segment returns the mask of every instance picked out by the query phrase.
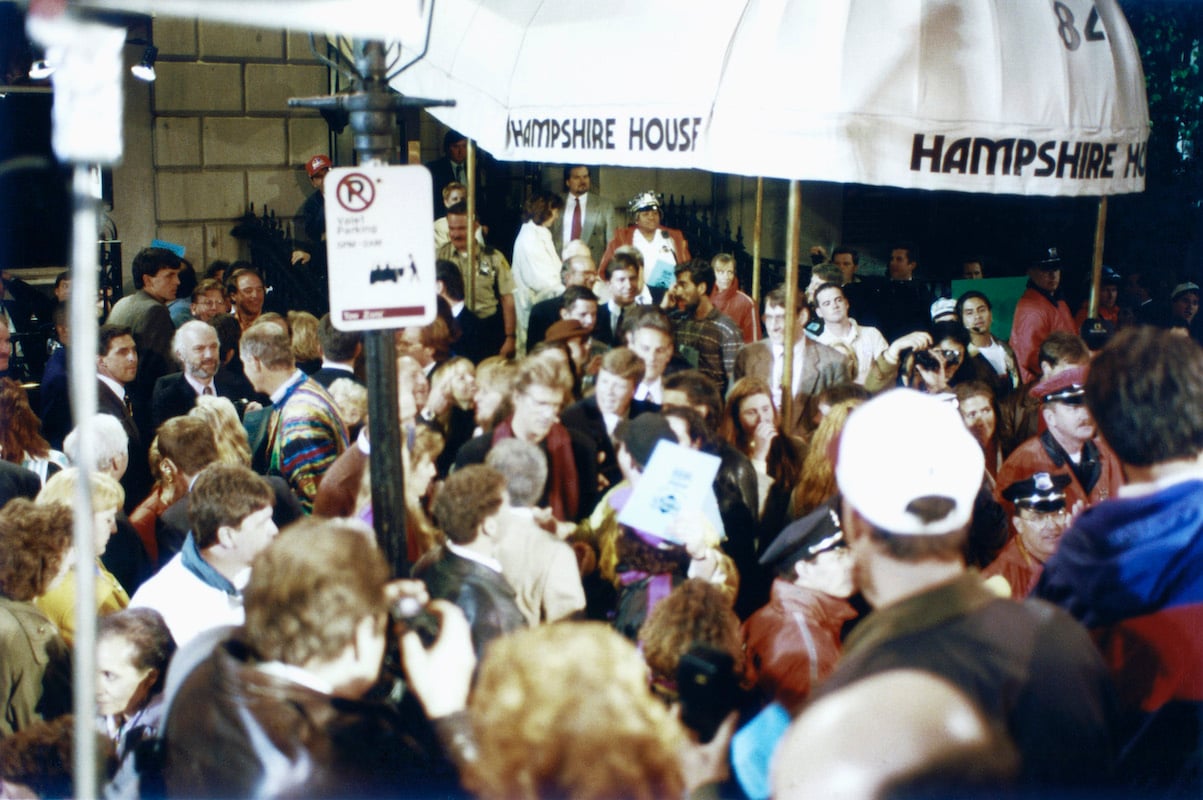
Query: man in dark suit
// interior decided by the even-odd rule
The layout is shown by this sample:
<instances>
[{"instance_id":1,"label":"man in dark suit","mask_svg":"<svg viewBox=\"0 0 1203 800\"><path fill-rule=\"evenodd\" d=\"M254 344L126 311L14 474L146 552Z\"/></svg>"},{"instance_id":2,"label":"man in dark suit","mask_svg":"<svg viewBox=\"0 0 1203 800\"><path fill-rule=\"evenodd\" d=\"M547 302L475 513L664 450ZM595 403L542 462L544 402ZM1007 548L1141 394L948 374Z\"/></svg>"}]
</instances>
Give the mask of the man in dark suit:
<instances>
[{"instance_id":1,"label":"man in dark suit","mask_svg":"<svg viewBox=\"0 0 1203 800\"><path fill-rule=\"evenodd\" d=\"M465 300L465 288L462 274L455 262L439 259L436 263L436 285L438 293L449 305L454 326L452 333L452 347L454 353L477 363L490 354L482 341L482 329L479 318L467 307Z\"/></svg>"},{"instance_id":2,"label":"man in dark suit","mask_svg":"<svg viewBox=\"0 0 1203 800\"><path fill-rule=\"evenodd\" d=\"M617 329L624 310L633 305L640 291L640 279L641 263L634 255L625 252L615 254L605 277L609 284L611 297L608 302L599 306L594 335L594 339L605 344L613 346L624 344Z\"/></svg>"},{"instance_id":3,"label":"man in dark suit","mask_svg":"<svg viewBox=\"0 0 1203 800\"><path fill-rule=\"evenodd\" d=\"M56 307L53 313L55 333L61 345L50 355L43 373L40 389L40 409L41 433L54 449L62 450L64 438L72 426L71 410L69 397L68 374L70 336L68 305L64 303Z\"/></svg>"},{"instance_id":4,"label":"man in dark suit","mask_svg":"<svg viewBox=\"0 0 1203 800\"><path fill-rule=\"evenodd\" d=\"M355 374L355 361L362 351L362 334L358 331L340 331L334 327L328 312L319 319L318 337L322 350L322 366L309 377L328 389L337 378L348 378L362 387L363 383Z\"/></svg>"},{"instance_id":5,"label":"man in dark suit","mask_svg":"<svg viewBox=\"0 0 1203 800\"><path fill-rule=\"evenodd\" d=\"M176 330L167 305L175 300L180 280L181 261L172 251L151 247L140 251L132 263L133 280L138 291L121 299L113 307L107 322L128 327L131 331L138 349L138 373L135 380L128 385L127 390L132 393L135 404L134 416L146 442L152 433L150 413L154 386L158 378L173 371L172 341Z\"/></svg>"},{"instance_id":6,"label":"man in dark suit","mask_svg":"<svg viewBox=\"0 0 1203 800\"><path fill-rule=\"evenodd\" d=\"M445 210L442 200L442 190L448 183L455 182L468 185L467 156L467 137L458 131L448 130L444 136L443 145L444 156L425 164L432 177L432 196L434 219L442 216ZM478 200L477 207L481 206Z\"/></svg>"},{"instance_id":7,"label":"man in dark suit","mask_svg":"<svg viewBox=\"0 0 1203 800\"><path fill-rule=\"evenodd\" d=\"M643 360L627 347L620 347L608 351L603 359L593 395L570 406L561 414L561 421L569 429L587 435L594 441L598 455L598 471L609 487L623 480L617 461L616 450L612 437L615 429L620 422L656 408L653 404L633 400L635 390L643 378L646 369Z\"/></svg>"},{"instance_id":8,"label":"man in dark suit","mask_svg":"<svg viewBox=\"0 0 1203 800\"><path fill-rule=\"evenodd\" d=\"M553 240L558 251L562 253L570 242L579 240L587 246L595 262L600 258L619 227L613 205L605 201L596 193L591 191L592 186L590 168L582 164L564 167L564 186L567 192L563 213L553 224L551 229Z\"/></svg>"},{"instance_id":9,"label":"man in dark suit","mask_svg":"<svg viewBox=\"0 0 1203 800\"><path fill-rule=\"evenodd\" d=\"M156 381L152 398L152 426L155 431L168 419L186 414L194 407L197 397L204 395L228 397L232 400L239 398L238 388L225 374L218 371L220 364L217 332L209 323L195 320L184 323L177 331L173 339L173 352L184 371L162 376Z\"/></svg>"},{"instance_id":10,"label":"man in dark suit","mask_svg":"<svg viewBox=\"0 0 1203 800\"><path fill-rule=\"evenodd\" d=\"M502 518L506 480L498 470L482 465L472 465L459 470L448 478L435 501L434 514L447 541L425 555L414 568L414 577L425 581L430 598L450 601L462 610L470 626L474 649L479 657L492 639L526 626L526 620L516 602L516 595L501 573L496 557L497 542L503 537Z\"/></svg>"},{"instance_id":11,"label":"man in dark suit","mask_svg":"<svg viewBox=\"0 0 1203 800\"><path fill-rule=\"evenodd\" d=\"M147 496L152 484L147 449L135 421L133 401L125 388L135 379L138 369L138 355L133 336L129 328L109 323L98 329L98 355L97 364L98 382L97 411L117 417L128 437L128 466L121 482L126 491L125 509L128 514Z\"/></svg>"}]
</instances>

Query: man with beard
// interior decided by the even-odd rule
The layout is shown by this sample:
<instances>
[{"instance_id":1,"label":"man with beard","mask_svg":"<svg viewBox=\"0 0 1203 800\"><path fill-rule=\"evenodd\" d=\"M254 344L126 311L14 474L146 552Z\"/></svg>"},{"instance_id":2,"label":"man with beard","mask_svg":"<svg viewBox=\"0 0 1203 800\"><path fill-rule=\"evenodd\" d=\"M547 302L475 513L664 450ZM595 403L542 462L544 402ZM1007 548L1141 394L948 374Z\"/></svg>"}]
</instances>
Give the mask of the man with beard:
<instances>
[{"instance_id":1,"label":"man with beard","mask_svg":"<svg viewBox=\"0 0 1203 800\"><path fill-rule=\"evenodd\" d=\"M237 387L229 382L218 370L220 363L218 355L219 344L216 330L207 322L194 320L186 323L178 329L173 339L172 351L184 370L160 377L155 384L152 399L152 424L155 431L167 419L188 413L194 407L197 396L214 395L235 399L239 396Z\"/></svg>"},{"instance_id":2,"label":"man with beard","mask_svg":"<svg viewBox=\"0 0 1203 800\"><path fill-rule=\"evenodd\" d=\"M1033 396L1041 397L1043 404L1041 413L1048 430L1022 443L1006 460L998 473L998 486L1006 487L1024 477L1040 472L1069 476L1071 480L1065 491L1067 504L1073 512L1115 495L1124 482L1120 462L1107 443L1097 436L1097 428L1084 400L1087 371L1085 367L1075 367L1056 374L1031 390ZM1007 501L1004 506L1009 512L1013 509Z\"/></svg>"},{"instance_id":3,"label":"man with beard","mask_svg":"<svg viewBox=\"0 0 1203 800\"><path fill-rule=\"evenodd\" d=\"M1053 556L1070 520L1066 507L1065 488L1070 482L1069 476L1040 472L1028 478L1017 481L1004 489L1003 496L1015 506L1015 514L1011 520L1015 533L996 559L982 571L983 577L990 579L1004 592L1014 599L1022 599L1028 596L1035 587L1045 563Z\"/></svg>"},{"instance_id":4,"label":"man with beard","mask_svg":"<svg viewBox=\"0 0 1203 800\"><path fill-rule=\"evenodd\" d=\"M1019 386L1020 378L1016 356L1009 344L994 337L991 331L992 321L992 307L987 295L977 291L968 291L957 300L956 317L970 333L969 358L980 356L993 368L995 375L995 393L1000 399L1007 396L1011 391Z\"/></svg>"},{"instance_id":5,"label":"man with beard","mask_svg":"<svg viewBox=\"0 0 1203 800\"><path fill-rule=\"evenodd\" d=\"M591 167L583 165L570 165L563 168L563 183L567 192L563 214L552 224L551 231L558 252L563 252L572 241L581 241L589 250L589 261L598 258L606 249L607 244L615 233L619 224L613 206L592 190Z\"/></svg>"},{"instance_id":6,"label":"man with beard","mask_svg":"<svg viewBox=\"0 0 1203 800\"><path fill-rule=\"evenodd\" d=\"M675 282L666 299L670 306L675 303L678 309L669 313L675 324L675 347L681 356L715 383L724 395L728 386L734 382L735 359L743 343L743 336L738 325L715 308L709 296L714 284L714 272L706 260L696 259L675 268Z\"/></svg>"},{"instance_id":7,"label":"man with beard","mask_svg":"<svg viewBox=\"0 0 1203 800\"><path fill-rule=\"evenodd\" d=\"M842 500L842 527L852 554L856 584L873 610L844 641L842 656L833 674L811 695L814 700L891 669L917 669L945 679L964 692L989 719L1007 731L1020 754L1019 794L1075 795L1107 781L1112 754L1110 731L1111 687L1105 666L1086 631L1065 613L1038 601L1015 602L995 596L965 564L963 553L983 472L982 454L951 404L935 397L900 388L868 401L850 414L839 444L836 477Z\"/></svg>"},{"instance_id":8,"label":"man with beard","mask_svg":"<svg viewBox=\"0 0 1203 800\"><path fill-rule=\"evenodd\" d=\"M1027 382L1040 373L1039 350L1041 343L1054 331L1076 332L1073 316L1060 291L1062 261L1057 248L1051 247L1041 251L1028 270L1028 285L1015 308L1010 342L1015 354L1023 381Z\"/></svg>"}]
</instances>

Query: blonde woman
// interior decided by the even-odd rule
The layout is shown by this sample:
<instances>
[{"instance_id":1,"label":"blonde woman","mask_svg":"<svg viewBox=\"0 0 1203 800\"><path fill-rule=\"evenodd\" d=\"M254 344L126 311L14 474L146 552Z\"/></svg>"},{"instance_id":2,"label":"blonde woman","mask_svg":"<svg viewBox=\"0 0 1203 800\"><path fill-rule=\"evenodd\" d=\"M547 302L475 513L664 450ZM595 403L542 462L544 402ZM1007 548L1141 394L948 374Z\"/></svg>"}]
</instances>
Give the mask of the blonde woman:
<instances>
[{"instance_id":1,"label":"blonde woman","mask_svg":"<svg viewBox=\"0 0 1203 800\"><path fill-rule=\"evenodd\" d=\"M310 375L320 369L322 360L322 350L318 335L319 320L313 314L303 311L289 311L287 317L288 323L291 330L291 344L297 368Z\"/></svg>"},{"instance_id":2,"label":"blonde woman","mask_svg":"<svg viewBox=\"0 0 1203 800\"><path fill-rule=\"evenodd\" d=\"M213 433L221 462L229 465L251 467L251 453L246 432L231 401L225 397L215 396L200 396L188 416L200 419L205 422Z\"/></svg>"},{"instance_id":3,"label":"blonde woman","mask_svg":"<svg viewBox=\"0 0 1203 800\"><path fill-rule=\"evenodd\" d=\"M129 597L115 577L105 569L100 560L111 536L116 530L116 518L125 498L124 490L116 480L106 474L95 472L90 475L95 557L95 593L97 614L103 616L124 609L129 604ZM61 635L68 646L73 643L77 589L77 576L73 565L62 581L33 602L58 627ZM77 468L67 468L55 474L48 480L36 499L38 505L60 505L64 513L70 516L81 474Z\"/></svg>"}]
</instances>

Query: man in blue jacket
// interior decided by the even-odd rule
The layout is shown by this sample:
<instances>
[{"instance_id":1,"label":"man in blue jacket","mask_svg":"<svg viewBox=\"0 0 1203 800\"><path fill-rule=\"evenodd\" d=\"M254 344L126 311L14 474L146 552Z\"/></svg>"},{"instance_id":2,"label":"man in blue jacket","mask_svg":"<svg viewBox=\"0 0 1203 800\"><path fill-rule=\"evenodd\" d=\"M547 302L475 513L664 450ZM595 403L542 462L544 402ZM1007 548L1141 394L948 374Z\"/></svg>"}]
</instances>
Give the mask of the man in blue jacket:
<instances>
[{"instance_id":1,"label":"man in blue jacket","mask_svg":"<svg viewBox=\"0 0 1203 800\"><path fill-rule=\"evenodd\" d=\"M1186 337L1147 326L1121 332L1093 362L1086 385L1086 401L1101 431L1122 462L1129 482L1113 497L1084 512L1065 536L1038 583L1035 595L1064 607L1092 632L1114 676L1123 709L1118 774L1135 793L1157 792L1157 796L1199 796L1203 791L1203 760L1201 756L1203 717L1203 403L1203 349Z\"/></svg>"}]
</instances>

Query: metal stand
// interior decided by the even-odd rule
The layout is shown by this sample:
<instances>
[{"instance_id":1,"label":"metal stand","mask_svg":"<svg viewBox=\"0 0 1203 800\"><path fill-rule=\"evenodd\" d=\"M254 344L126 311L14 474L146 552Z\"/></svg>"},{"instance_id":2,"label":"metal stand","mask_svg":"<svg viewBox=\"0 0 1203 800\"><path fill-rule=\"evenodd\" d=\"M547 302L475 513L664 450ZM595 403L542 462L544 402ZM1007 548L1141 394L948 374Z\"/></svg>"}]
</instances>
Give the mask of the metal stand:
<instances>
[{"instance_id":1,"label":"metal stand","mask_svg":"<svg viewBox=\"0 0 1203 800\"><path fill-rule=\"evenodd\" d=\"M369 331L365 337L371 455L373 521L378 543L392 567L395 576L407 577L411 568L407 556L403 466L400 428L395 339L392 330ZM351 56L339 48L337 62L325 57L313 48L319 59L349 79L352 89L350 93L311 98L289 99L289 106L345 110L348 114L360 165L388 164L392 146L392 131L399 108L451 105L455 102L403 97L389 89L388 79L405 68L395 69L396 60L390 63L391 50L383 42L356 39L351 44ZM329 269L331 279L336 279L336 266L331 262Z\"/></svg>"}]
</instances>

